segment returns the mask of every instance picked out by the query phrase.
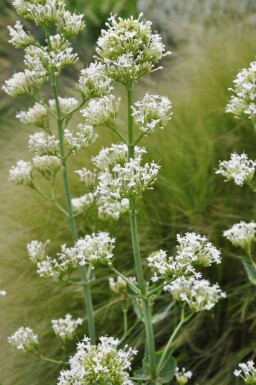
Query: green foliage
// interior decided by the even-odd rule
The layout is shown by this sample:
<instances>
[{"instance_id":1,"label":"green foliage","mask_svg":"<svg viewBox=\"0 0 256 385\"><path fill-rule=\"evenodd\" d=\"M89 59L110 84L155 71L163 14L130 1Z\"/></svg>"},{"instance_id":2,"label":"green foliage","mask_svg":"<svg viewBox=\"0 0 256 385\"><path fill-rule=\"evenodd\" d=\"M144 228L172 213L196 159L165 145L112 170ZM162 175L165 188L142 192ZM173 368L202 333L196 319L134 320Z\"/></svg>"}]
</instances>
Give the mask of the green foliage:
<instances>
[{"instance_id":1,"label":"green foliage","mask_svg":"<svg viewBox=\"0 0 256 385\"><path fill-rule=\"evenodd\" d=\"M244 260L242 260L242 262L246 271L246 272L248 276L249 281L254 285L256 285L256 270L255 266L254 266L250 264Z\"/></svg>"}]
</instances>

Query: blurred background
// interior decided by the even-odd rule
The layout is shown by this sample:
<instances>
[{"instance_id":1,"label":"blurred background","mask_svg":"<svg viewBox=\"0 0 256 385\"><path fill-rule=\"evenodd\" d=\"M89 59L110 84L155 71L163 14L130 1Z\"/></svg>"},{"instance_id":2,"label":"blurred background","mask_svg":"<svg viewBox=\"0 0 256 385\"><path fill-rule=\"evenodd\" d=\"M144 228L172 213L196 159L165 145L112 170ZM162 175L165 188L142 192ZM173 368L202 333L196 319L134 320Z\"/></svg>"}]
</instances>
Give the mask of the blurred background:
<instances>
[{"instance_id":1,"label":"blurred background","mask_svg":"<svg viewBox=\"0 0 256 385\"><path fill-rule=\"evenodd\" d=\"M256 4L254 0L75 0L66 0L69 9L84 12L87 28L73 43L81 59L75 70L66 70L61 83L61 96L76 95L74 88L81 67L86 66L93 58L96 41L110 13L124 17L144 12L144 18L152 20L154 29L161 33L167 47L174 53L162 63L164 69L143 78L136 88L136 98L140 98L147 92L169 96L173 103L173 118L165 130L152 135L143 143L148 149L148 158L161 163L161 170L155 189L145 194L139 208L139 227L143 257L160 248L174 253L176 234L194 231L204 234L222 251L223 263L216 268L210 268L202 273L214 283L218 281L227 294L227 298L211 311L198 314L177 338L176 356L180 365L193 371L192 385L222 385L241 384L232 374L240 361L255 359L256 320L255 288L249 284L239 258L240 250L233 247L222 237L223 231L241 220L250 221L256 218L255 196L245 188L240 188L231 183L226 183L214 173L220 159L228 159L231 152L245 152L255 160L256 135L249 123L225 113L225 107L230 97L228 89L237 73L255 59L256 35ZM5 339L20 326L31 326L39 335L43 354L53 357L60 352L60 346L55 342L49 321L62 317L68 312L75 316L83 316L81 293L78 289L38 278L26 255L26 244L33 239L53 239L52 252L57 251L61 243L67 242L67 224L49 203L24 188L15 186L8 181L8 169L20 159L28 160L27 139L36 128L21 125L15 117L17 111L29 105L28 99L12 99L0 91L0 171L1 175L0 224L0 289L6 289L9 295L1 298L0 315L1 366L0 385L54 385L60 369L49 363L43 363L35 357L13 350ZM80 234L97 230L109 230L117 239L116 260L119 270L132 272L129 220L124 214L118 223L99 221L93 211L78 220ZM97 325L102 334L122 335L122 315L120 306L107 290L107 273L102 270L93 288ZM10 1L1 0L0 19L0 78L1 84L16 71L22 70L23 53L10 45L6 26L14 24L17 18ZM77 158L72 158L71 170L87 164L89 159L101 148L117 140L105 130L96 145ZM177 317L175 308L164 320L154 324L159 347L164 345ZM144 342L143 328L139 326L128 342L139 348ZM171 300L167 295L155 305L157 313L163 311ZM84 192L72 175L72 190L75 197ZM120 115L120 123L125 131L125 94ZM129 311L129 323L133 323L136 317ZM75 342L69 346L70 355L74 350ZM118 93L123 94L123 90L118 87ZM83 330L76 338L82 338ZM82 119L77 115L76 122Z\"/></svg>"}]
</instances>

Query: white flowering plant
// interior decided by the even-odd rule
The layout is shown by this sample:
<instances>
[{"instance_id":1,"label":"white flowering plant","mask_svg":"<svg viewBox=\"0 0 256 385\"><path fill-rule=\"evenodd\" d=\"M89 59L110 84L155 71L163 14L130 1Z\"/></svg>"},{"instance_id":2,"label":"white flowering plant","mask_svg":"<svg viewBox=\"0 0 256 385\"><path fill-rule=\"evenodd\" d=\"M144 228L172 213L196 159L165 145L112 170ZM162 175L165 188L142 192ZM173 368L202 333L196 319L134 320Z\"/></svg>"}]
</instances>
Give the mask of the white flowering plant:
<instances>
[{"instance_id":1,"label":"white flowering plant","mask_svg":"<svg viewBox=\"0 0 256 385\"><path fill-rule=\"evenodd\" d=\"M255 128L256 126L256 117L255 113L256 109L256 96L255 92L256 70L255 72L256 62L251 62L249 69L243 69L239 72L234 81L234 88L228 88L233 94L226 108L226 112L234 114L235 118L246 118L250 120ZM252 221L248 223L241 221L235 224L229 229L225 230L223 235L236 247L241 247L246 255L241 258L249 279L252 284L256 285L256 262L253 253L253 246L256 240L256 223ZM255 193L256 189L253 179L255 172L256 162L248 157L248 155L244 153L240 154L232 153L229 161L220 161L216 174L220 174L224 176L227 181L233 180L236 185L241 186L248 186L251 191Z\"/></svg>"},{"instance_id":2,"label":"white flowering plant","mask_svg":"<svg viewBox=\"0 0 256 385\"><path fill-rule=\"evenodd\" d=\"M24 124L37 126L42 130L29 136L28 148L32 155L31 161L20 160L10 169L10 180L17 184L30 188L55 205L69 223L70 234L68 244L61 245L55 257L48 254L51 240L32 240L27 246L28 255L40 277L81 286L86 310L85 337L77 345L77 352L67 361L68 357L60 359L44 357L39 350L39 339L30 327L22 327L9 338L9 342L18 349L32 353L43 359L62 366L69 364L71 369L62 369L58 379L58 385L106 385L131 385L135 383L153 384L157 385L176 382L181 385L186 384L192 376L192 372L177 368L174 356L175 338L182 327L198 312L212 309L219 300L225 297L218 284L211 285L209 281L202 278L202 268L221 263L220 252L203 236L192 232L177 236L177 251L175 256L167 256L167 252L162 250L152 253L148 258L147 273L142 262L137 220L138 212L138 201L146 190L152 190L161 166L156 161L144 162L146 149L140 145L144 138L165 127L172 116L172 102L166 97L147 93L140 101L133 102L135 86L141 77L162 68L159 63L167 54L161 36L153 32L151 22L143 20L143 15L126 19L111 15L97 42L95 61L86 68L81 70L76 87L81 99L59 95L60 86L59 78L64 68L76 64L79 56L74 52L69 38L76 35L85 27L83 16L69 12L62 0L14 0L13 4L19 16L35 23L43 32L45 40L41 43L18 21L14 27L9 27L10 43L25 50L24 71L16 73L3 86L4 91L11 96L27 96L33 100L33 106L17 114L17 118ZM100 218L118 220L122 214L129 214L135 276L131 277L116 269L114 250L116 240L108 232L99 230L91 234L79 234L77 228L78 217L92 207L96 207ZM100 264L108 272L110 289L121 303L124 316L124 332L121 338L101 335L95 327L95 314L91 284L97 277L97 268ZM75 171L84 189L84 194L78 198L72 196L68 166L73 157L94 143L100 134L102 126L112 131L120 141L102 149L91 160L91 169L85 167ZM154 314L154 305L161 296L170 296L180 309L180 319L163 348L157 348L153 319L159 318L159 314ZM80 317L74 318L68 313L64 318L52 320L53 331L61 342L65 354L66 343L75 336L76 329L85 321ZM142 323L145 330L145 350L138 356L143 357L142 363L132 364L138 349L127 346L126 340L138 323ZM121 129L117 119L121 98L111 94L116 82L125 88L127 96L127 130ZM56 175L62 176L65 205L56 197ZM138 320L130 328L127 314L133 307ZM75 128L71 121L74 114L79 111L84 121ZM78 269L81 280L73 281L73 273ZM146 281L146 274L151 275L151 282ZM40 186L40 178L47 181Z\"/></svg>"},{"instance_id":3,"label":"white flowering plant","mask_svg":"<svg viewBox=\"0 0 256 385\"><path fill-rule=\"evenodd\" d=\"M256 76L256 62L251 62L250 67L239 72L234 81L234 88L228 88L233 94L226 108L226 112L234 114L235 118L249 119L256 128L256 96L255 92ZM249 280L254 285L256 285L256 264L254 247L256 239L256 224L253 220L249 222L241 221L235 224L229 229L225 230L223 234L225 238L229 240L234 246L242 248L245 254L241 258ZM248 155L244 153L240 155L232 152L230 161L220 161L219 168L216 173L224 176L228 181L233 180L236 185L241 186L246 185L252 192L256 193L256 188L252 180L254 176L256 164L254 160L249 159ZM239 369L234 370L235 377L243 379L244 383L252 385L256 384L256 371L254 361L250 360L246 363L238 363Z\"/></svg>"}]
</instances>

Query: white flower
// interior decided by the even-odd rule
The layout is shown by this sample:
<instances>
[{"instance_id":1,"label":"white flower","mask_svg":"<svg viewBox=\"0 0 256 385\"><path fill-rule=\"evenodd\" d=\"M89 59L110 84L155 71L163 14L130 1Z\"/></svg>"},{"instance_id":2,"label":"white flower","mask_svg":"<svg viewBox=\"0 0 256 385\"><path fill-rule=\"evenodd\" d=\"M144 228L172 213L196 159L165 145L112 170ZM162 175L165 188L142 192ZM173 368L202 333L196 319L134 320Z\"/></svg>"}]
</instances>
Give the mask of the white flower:
<instances>
[{"instance_id":1,"label":"white flower","mask_svg":"<svg viewBox=\"0 0 256 385\"><path fill-rule=\"evenodd\" d=\"M64 15L65 10L65 6L63 2L58 0L47 0L43 3L45 4L26 2L26 11L22 13L23 16L34 21L38 25L43 25L48 26L56 22L61 19Z\"/></svg>"},{"instance_id":2,"label":"white flower","mask_svg":"<svg viewBox=\"0 0 256 385\"><path fill-rule=\"evenodd\" d=\"M77 344L77 351L74 356L70 358L70 370L62 370L58 379L58 385L93 385L98 384L121 385L133 385L133 382L129 378L128 370L131 370L131 362L137 351L131 348L126 345L123 349L118 349L119 340L112 337L100 337L98 345L91 345L90 340L85 337L82 342Z\"/></svg>"},{"instance_id":3,"label":"white flower","mask_svg":"<svg viewBox=\"0 0 256 385\"><path fill-rule=\"evenodd\" d=\"M143 134L147 135L151 133L157 129L163 129L164 127L171 118L172 113L170 112L171 106L170 100L166 97L162 97L155 95L146 94L141 101L135 103L133 107L132 106L134 121Z\"/></svg>"},{"instance_id":4,"label":"white flower","mask_svg":"<svg viewBox=\"0 0 256 385\"><path fill-rule=\"evenodd\" d=\"M129 198L130 194L141 196L142 192L148 189L151 189L160 168L161 167L153 162L144 164L142 167L140 159L132 159L123 165L117 164L113 167L112 172L108 170L100 174L98 178L99 180L97 191L100 195L108 197L119 201L123 198Z\"/></svg>"},{"instance_id":5,"label":"white flower","mask_svg":"<svg viewBox=\"0 0 256 385\"><path fill-rule=\"evenodd\" d=\"M71 152L77 153L83 149L88 147L90 144L94 143L98 136L94 131L94 127L90 125L86 125L80 124L78 126L79 131L73 133L67 129L64 130L64 140L67 147Z\"/></svg>"},{"instance_id":6,"label":"white flower","mask_svg":"<svg viewBox=\"0 0 256 385\"><path fill-rule=\"evenodd\" d=\"M80 212L86 209L91 206L94 202L95 199L93 193L88 193L78 198L74 198L72 199L71 200L72 207L74 212Z\"/></svg>"},{"instance_id":7,"label":"white flower","mask_svg":"<svg viewBox=\"0 0 256 385\"><path fill-rule=\"evenodd\" d=\"M101 97L105 95L108 95L113 88L111 85L112 80L108 77L106 72L106 68L103 64L99 62L95 62L90 64L86 69L81 69L81 74L79 78L77 88L81 93L84 99L87 99L95 97Z\"/></svg>"},{"instance_id":8,"label":"white flower","mask_svg":"<svg viewBox=\"0 0 256 385\"><path fill-rule=\"evenodd\" d=\"M239 377L240 376L245 382L245 384L254 385L256 382L256 370L254 366L254 362L251 360L246 363L241 363L238 365L240 369L238 371L237 368L234 372L235 377Z\"/></svg>"},{"instance_id":9,"label":"white flower","mask_svg":"<svg viewBox=\"0 0 256 385\"><path fill-rule=\"evenodd\" d=\"M48 178L57 173L61 166L61 161L59 157L51 155L43 155L41 156L35 156L32 160L33 168L37 170L42 173L42 175Z\"/></svg>"},{"instance_id":10,"label":"white flower","mask_svg":"<svg viewBox=\"0 0 256 385\"><path fill-rule=\"evenodd\" d=\"M90 263L94 265L98 262L100 262L103 264L108 264L112 263L115 239L110 237L108 233L104 232L98 232L100 233L90 235L86 235L85 237L80 239L75 243L74 247L69 248L65 247L62 248L62 252L59 256L62 261L69 260L74 261L80 265L84 265Z\"/></svg>"},{"instance_id":11,"label":"white flower","mask_svg":"<svg viewBox=\"0 0 256 385\"><path fill-rule=\"evenodd\" d=\"M15 8L17 13L21 16L23 16L24 13L26 13L26 9L27 1L25 0L15 0L13 1L13 5Z\"/></svg>"},{"instance_id":12,"label":"white flower","mask_svg":"<svg viewBox=\"0 0 256 385\"><path fill-rule=\"evenodd\" d=\"M80 170L76 170L75 173L79 175L80 179L84 184L85 186L91 189L92 189L95 187L96 183L96 179L97 175L96 175L95 171L93 172L85 168L84 168Z\"/></svg>"},{"instance_id":13,"label":"white flower","mask_svg":"<svg viewBox=\"0 0 256 385\"><path fill-rule=\"evenodd\" d=\"M58 99L59 103L60 111L62 115L63 116L64 116L72 112L78 105L78 100L72 97L68 98L63 98L59 97ZM51 109L55 111L56 109L56 104L55 100L50 100L49 103Z\"/></svg>"},{"instance_id":14,"label":"white flower","mask_svg":"<svg viewBox=\"0 0 256 385\"><path fill-rule=\"evenodd\" d=\"M240 155L232 152L230 161L220 161L219 168L216 172L216 174L221 174L227 178L227 180L234 180L235 184L241 186L245 183L250 182L254 175L255 171L256 162L249 159L247 155L244 153Z\"/></svg>"},{"instance_id":15,"label":"white flower","mask_svg":"<svg viewBox=\"0 0 256 385\"><path fill-rule=\"evenodd\" d=\"M8 342L14 347L19 350L23 350L25 352L35 353L38 351L38 347L39 343L38 340L38 336L34 333L32 329L28 327L20 327L12 336L8 337Z\"/></svg>"},{"instance_id":16,"label":"white flower","mask_svg":"<svg viewBox=\"0 0 256 385\"><path fill-rule=\"evenodd\" d=\"M102 197L97 201L98 211L98 215L100 219L112 219L117 220L121 217L119 216L129 210L129 199L125 198L124 198L119 202L116 201L107 197Z\"/></svg>"},{"instance_id":17,"label":"white flower","mask_svg":"<svg viewBox=\"0 0 256 385\"><path fill-rule=\"evenodd\" d=\"M238 223L233 225L229 230L224 231L223 235L235 246L239 246L243 248L245 248L250 245L251 241L255 238L256 230L256 223L253 221L249 222L251 223L246 223L242 221Z\"/></svg>"},{"instance_id":18,"label":"white flower","mask_svg":"<svg viewBox=\"0 0 256 385\"><path fill-rule=\"evenodd\" d=\"M185 368L179 369L177 366L175 372L175 377L178 384L179 385L183 385L187 384L187 383L192 377L192 372L190 371L186 371Z\"/></svg>"},{"instance_id":19,"label":"white flower","mask_svg":"<svg viewBox=\"0 0 256 385\"><path fill-rule=\"evenodd\" d=\"M93 157L92 160L93 164L101 171L105 171L106 169L111 170L112 170L115 165L120 164L124 165L127 161L128 153L128 146L125 144L112 144L111 147L102 149L97 156ZM135 156L136 160L140 160L142 157L142 155L146 153L146 152L145 148L141 147L135 146Z\"/></svg>"},{"instance_id":20,"label":"white flower","mask_svg":"<svg viewBox=\"0 0 256 385\"><path fill-rule=\"evenodd\" d=\"M66 38L67 37L73 36L78 34L79 33L85 28L85 24L83 19L85 15L79 14L81 15L73 14L68 11L64 11L62 17L57 20L57 24L58 30L59 32L64 34Z\"/></svg>"},{"instance_id":21,"label":"white flower","mask_svg":"<svg viewBox=\"0 0 256 385\"><path fill-rule=\"evenodd\" d=\"M122 278L119 275L115 281L114 278L110 277L109 280L109 284L110 290L119 295L125 293L126 291L127 286L127 282ZM127 278L132 284L136 284L137 280L136 281L136 277L127 277Z\"/></svg>"},{"instance_id":22,"label":"white flower","mask_svg":"<svg viewBox=\"0 0 256 385\"><path fill-rule=\"evenodd\" d=\"M39 103L35 103L35 105L27 110L28 111L21 111L15 116L24 124L31 125L35 125L42 128L48 128L49 124L48 116L46 108L41 104Z\"/></svg>"},{"instance_id":23,"label":"white flower","mask_svg":"<svg viewBox=\"0 0 256 385\"><path fill-rule=\"evenodd\" d=\"M160 35L152 33L151 22L145 22L141 21L142 13L137 20L132 17L126 19L118 18L111 16L106 24L109 30L103 30L98 40L96 51L98 55L98 59L107 66L107 71L110 77L126 85L136 82L141 76L152 71L161 58L167 54Z\"/></svg>"},{"instance_id":24,"label":"white flower","mask_svg":"<svg viewBox=\"0 0 256 385\"><path fill-rule=\"evenodd\" d=\"M61 338L64 342L68 340L70 340L74 337L74 333L78 326L82 324L83 322L84 321L80 318L74 319L73 320L71 315L70 314L66 314L65 318L56 320L52 320L52 327L56 336Z\"/></svg>"},{"instance_id":25,"label":"white flower","mask_svg":"<svg viewBox=\"0 0 256 385\"><path fill-rule=\"evenodd\" d=\"M27 249L30 260L34 263L36 263L46 258L46 251L48 244L49 246L50 241L48 240L44 243L40 242L36 240L34 240L27 244Z\"/></svg>"},{"instance_id":26,"label":"white flower","mask_svg":"<svg viewBox=\"0 0 256 385\"><path fill-rule=\"evenodd\" d=\"M224 292L222 292L218 284L213 285L211 286L209 281L204 279L199 280L194 277L185 278L184 276L178 278L170 284L165 286L164 289L172 294L174 300L186 303L192 311L198 312L199 311L212 309L218 301L226 296Z\"/></svg>"},{"instance_id":27,"label":"white flower","mask_svg":"<svg viewBox=\"0 0 256 385\"><path fill-rule=\"evenodd\" d=\"M56 281L60 279L67 273L69 265L68 267L66 263L64 265L60 265L57 259L46 256L44 260L39 260L37 263L37 272L40 277L53 279L51 280Z\"/></svg>"},{"instance_id":28,"label":"white flower","mask_svg":"<svg viewBox=\"0 0 256 385\"><path fill-rule=\"evenodd\" d=\"M88 107L80 111L85 119L85 123L88 125L97 126L103 126L112 127L114 126L119 107L120 98L116 99L114 95L110 95L108 96L104 96L98 99L94 99L90 101Z\"/></svg>"},{"instance_id":29,"label":"white flower","mask_svg":"<svg viewBox=\"0 0 256 385\"><path fill-rule=\"evenodd\" d=\"M250 67L239 72L236 78L233 82L235 86L234 89L230 88L230 90L234 92L235 95L231 97L230 103L226 106L226 112L231 112L237 117L247 117L255 122L256 118L256 62L251 62Z\"/></svg>"},{"instance_id":30,"label":"white flower","mask_svg":"<svg viewBox=\"0 0 256 385\"><path fill-rule=\"evenodd\" d=\"M177 255L176 257L177 261L183 264L190 263L194 263L197 265L205 266L209 266L213 263L217 263L217 264L221 263L220 251L215 248L211 242L208 242L206 237L200 235L193 232L189 232L184 235L186 236L177 235L177 240L179 244L177 247Z\"/></svg>"},{"instance_id":31,"label":"white flower","mask_svg":"<svg viewBox=\"0 0 256 385\"><path fill-rule=\"evenodd\" d=\"M9 26L7 27L9 31L11 38L9 41L9 43L13 44L16 48L22 48L26 47L31 44L33 44L35 40L34 39L31 35L26 33L23 28L24 28L20 21L17 21L14 26L14 27Z\"/></svg>"},{"instance_id":32,"label":"white flower","mask_svg":"<svg viewBox=\"0 0 256 385\"><path fill-rule=\"evenodd\" d=\"M45 133L38 132L34 134L29 136L28 146L30 151L40 156L45 155L57 155L59 151L59 141L54 135L50 136Z\"/></svg>"},{"instance_id":33,"label":"white flower","mask_svg":"<svg viewBox=\"0 0 256 385\"><path fill-rule=\"evenodd\" d=\"M7 293L5 290L0 290L0 296L5 296Z\"/></svg>"},{"instance_id":34,"label":"white flower","mask_svg":"<svg viewBox=\"0 0 256 385\"><path fill-rule=\"evenodd\" d=\"M27 70L27 69L23 72L19 72L14 74L13 77L6 81L5 80L5 85L1 88L9 95L15 97L15 96L28 95L33 95L35 87L36 88L40 88L45 80L46 76L45 72L41 73L37 71L31 70Z\"/></svg>"},{"instance_id":35,"label":"white flower","mask_svg":"<svg viewBox=\"0 0 256 385\"><path fill-rule=\"evenodd\" d=\"M78 57L76 53L73 53L73 49L70 43L66 40L65 40L64 36L58 34L54 36L50 36L51 47L46 55L44 53L44 58L46 62L45 68L48 72L56 74L55 76L60 74L61 70L66 66L74 64L78 61Z\"/></svg>"},{"instance_id":36,"label":"white flower","mask_svg":"<svg viewBox=\"0 0 256 385\"><path fill-rule=\"evenodd\" d=\"M20 185L31 186L33 185L32 174L32 165L30 162L26 162L26 161L21 160L17 162L16 166L14 166L10 169L9 174L10 180L14 182L15 184Z\"/></svg>"}]
</instances>

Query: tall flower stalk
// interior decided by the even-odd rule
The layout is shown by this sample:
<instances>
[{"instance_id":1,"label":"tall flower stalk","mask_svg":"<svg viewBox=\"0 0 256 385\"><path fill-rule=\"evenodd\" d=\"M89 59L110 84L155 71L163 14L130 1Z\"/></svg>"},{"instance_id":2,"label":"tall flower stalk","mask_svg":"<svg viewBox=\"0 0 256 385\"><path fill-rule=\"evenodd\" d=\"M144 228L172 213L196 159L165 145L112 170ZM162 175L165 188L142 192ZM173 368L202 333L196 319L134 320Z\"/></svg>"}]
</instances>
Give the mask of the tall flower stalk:
<instances>
[{"instance_id":1,"label":"tall flower stalk","mask_svg":"<svg viewBox=\"0 0 256 385\"><path fill-rule=\"evenodd\" d=\"M64 138L63 119L60 107L58 94L56 81L56 77L53 75L51 78L51 84L55 102L57 120L58 132L59 146L61 162L62 168L61 166L63 181L65 195L67 211L70 230L73 243L78 242L78 235L76 221L73 211L72 207L70 186L67 169L66 161L66 157L64 143ZM90 286L89 282L90 278L89 270L87 266L78 265L79 272L83 283L82 283L84 295L84 300L87 313L88 323L88 329L90 338L92 343L96 343L95 323L92 298Z\"/></svg>"},{"instance_id":2,"label":"tall flower stalk","mask_svg":"<svg viewBox=\"0 0 256 385\"><path fill-rule=\"evenodd\" d=\"M141 257L137 221L136 198L132 193L129 198L130 220L132 242L134 259L136 273L138 281L138 285L141 293L143 306L144 320L145 327L146 333L146 350L148 353L150 370L151 378L154 380L156 376L155 344L154 334L151 313L150 301L148 296L146 282L144 276ZM132 112L132 87L130 88L127 87L128 111L128 161L134 158L134 150L135 146L134 141L134 128Z\"/></svg>"}]
</instances>

